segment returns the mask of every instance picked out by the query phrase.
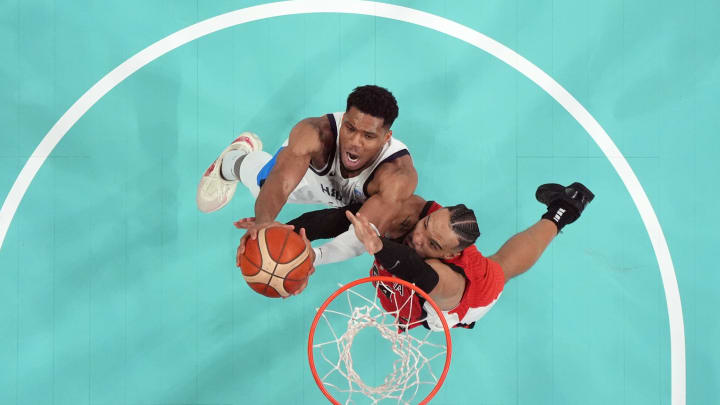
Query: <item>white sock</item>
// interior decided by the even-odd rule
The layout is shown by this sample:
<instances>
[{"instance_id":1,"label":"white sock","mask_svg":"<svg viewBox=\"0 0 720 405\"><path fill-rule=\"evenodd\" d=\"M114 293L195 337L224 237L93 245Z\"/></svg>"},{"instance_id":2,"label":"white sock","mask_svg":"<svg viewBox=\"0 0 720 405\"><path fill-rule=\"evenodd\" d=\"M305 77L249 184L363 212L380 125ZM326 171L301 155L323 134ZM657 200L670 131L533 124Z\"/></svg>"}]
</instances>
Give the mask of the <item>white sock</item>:
<instances>
[{"instance_id":1,"label":"white sock","mask_svg":"<svg viewBox=\"0 0 720 405\"><path fill-rule=\"evenodd\" d=\"M235 170L236 163L241 159L247 155L246 150L240 149L236 149L227 152L224 156L221 163L221 173L222 177L226 180L239 180L239 176Z\"/></svg>"},{"instance_id":2,"label":"white sock","mask_svg":"<svg viewBox=\"0 0 720 405\"><path fill-rule=\"evenodd\" d=\"M240 165L239 172L239 177L241 181L250 191L253 197L257 198L260 188L257 184L257 176L261 169L272 159L272 155L263 151L257 151L255 152L251 152L244 157Z\"/></svg>"}]
</instances>

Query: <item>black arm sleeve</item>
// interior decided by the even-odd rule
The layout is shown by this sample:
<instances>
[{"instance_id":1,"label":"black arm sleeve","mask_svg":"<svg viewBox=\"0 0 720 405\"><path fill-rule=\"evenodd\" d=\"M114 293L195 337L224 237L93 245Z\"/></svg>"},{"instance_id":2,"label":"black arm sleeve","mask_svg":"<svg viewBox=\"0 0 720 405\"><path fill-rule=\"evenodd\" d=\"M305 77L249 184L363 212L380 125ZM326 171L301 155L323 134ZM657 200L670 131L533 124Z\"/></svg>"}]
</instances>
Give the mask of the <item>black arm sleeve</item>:
<instances>
[{"instance_id":1,"label":"black arm sleeve","mask_svg":"<svg viewBox=\"0 0 720 405\"><path fill-rule=\"evenodd\" d=\"M308 239L312 241L318 239L327 239L335 237L348 230L350 223L345 214L345 211L349 210L355 215L362 205L361 203L355 203L342 208L326 209L307 212L287 223L295 226L295 231L299 232L301 228L305 228Z\"/></svg>"},{"instance_id":2,"label":"black arm sleeve","mask_svg":"<svg viewBox=\"0 0 720 405\"><path fill-rule=\"evenodd\" d=\"M406 281L413 283L427 293L430 293L439 281L439 277L436 271L428 264L411 248L402 244L383 237L381 239L383 243L383 248L375 254L376 260L388 271L394 275Z\"/></svg>"}]
</instances>

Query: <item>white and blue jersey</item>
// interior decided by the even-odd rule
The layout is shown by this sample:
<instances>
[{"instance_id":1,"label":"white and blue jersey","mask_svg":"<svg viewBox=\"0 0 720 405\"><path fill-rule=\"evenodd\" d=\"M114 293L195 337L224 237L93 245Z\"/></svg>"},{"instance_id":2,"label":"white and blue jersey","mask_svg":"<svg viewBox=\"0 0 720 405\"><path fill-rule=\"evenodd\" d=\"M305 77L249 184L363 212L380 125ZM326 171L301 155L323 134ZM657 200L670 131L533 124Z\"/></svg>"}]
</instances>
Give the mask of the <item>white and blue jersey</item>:
<instances>
[{"instance_id":1,"label":"white and blue jersey","mask_svg":"<svg viewBox=\"0 0 720 405\"><path fill-rule=\"evenodd\" d=\"M392 137L385 145L375 161L356 176L348 178L342 177L340 157L337 148L339 137L339 128L342 122L343 112L327 115L335 140L325 167L316 168L311 165L298 185L289 196L288 203L322 204L332 207L343 207L355 203L362 203L369 198L367 190L368 184L372 181L376 169L382 164L409 154L406 145ZM277 153L262 167L257 176L257 183L260 187L274 166L276 159ZM287 146L288 141L283 142L283 147Z\"/></svg>"}]
</instances>

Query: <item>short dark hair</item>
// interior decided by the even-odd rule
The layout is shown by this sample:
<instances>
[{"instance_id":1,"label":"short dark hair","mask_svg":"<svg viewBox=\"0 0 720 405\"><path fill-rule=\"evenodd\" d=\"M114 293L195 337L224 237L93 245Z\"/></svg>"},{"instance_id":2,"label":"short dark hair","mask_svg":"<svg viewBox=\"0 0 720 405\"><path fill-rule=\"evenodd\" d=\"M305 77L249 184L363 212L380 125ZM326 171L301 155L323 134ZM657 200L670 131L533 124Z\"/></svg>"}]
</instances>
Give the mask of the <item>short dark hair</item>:
<instances>
[{"instance_id":1,"label":"short dark hair","mask_svg":"<svg viewBox=\"0 0 720 405\"><path fill-rule=\"evenodd\" d=\"M458 238L459 242L457 249L462 250L475 243L476 239L480 236L480 233L474 212L463 204L459 204L451 207L447 207L450 213L450 226Z\"/></svg>"},{"instance_id":2,"label":"short dark hair","mask_svg":"<svg viewBox=\"0 0 720 405\"><path fill-rule=\"evenodd\" d=\"M385 88L373 85L358 86L351 92L347 99L347 104L346 111L349 111L351 107L355 107L362 112L378 118L383 118L383 127L390 128L399 113L399 109L395 98L391 92Z\"/></svg>"}]
</instances>

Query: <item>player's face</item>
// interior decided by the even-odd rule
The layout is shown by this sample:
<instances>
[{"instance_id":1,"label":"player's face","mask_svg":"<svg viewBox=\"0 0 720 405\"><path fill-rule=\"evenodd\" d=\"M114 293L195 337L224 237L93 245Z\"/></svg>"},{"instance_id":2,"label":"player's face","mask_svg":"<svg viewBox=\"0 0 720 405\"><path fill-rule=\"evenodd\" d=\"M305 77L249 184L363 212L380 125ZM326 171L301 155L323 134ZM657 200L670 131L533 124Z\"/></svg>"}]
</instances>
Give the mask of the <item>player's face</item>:
<instances>
[{"instance_id":1,"label":"player's face","mask_svg":"<svg viewBox=\"0 0 720 405\"><path fill-rule=\"evenodd\" d=\"M420 219L413 230L404 238L404 243L414 249L422 258L450 258L455 256L459 253L456 249L459 244L459 240L450 225L450 214L448 209L443 208L434 212L427 216Z\"/></svg>"},{"instance_id":2,"label":"player's face","mask_svg":"<svg viewBox=\"0 0 720 405\"><path fill-rule=\"evenodd\" d=\"M351 107L344 115L341 125L339 137L339 146L340 160L343 167L349 172L354 172L362 170L368 166L375 158L389 139L391 135L392 131L384 127L384 120L362 112L355 107Z\"/></svg>"}]
</instances>

